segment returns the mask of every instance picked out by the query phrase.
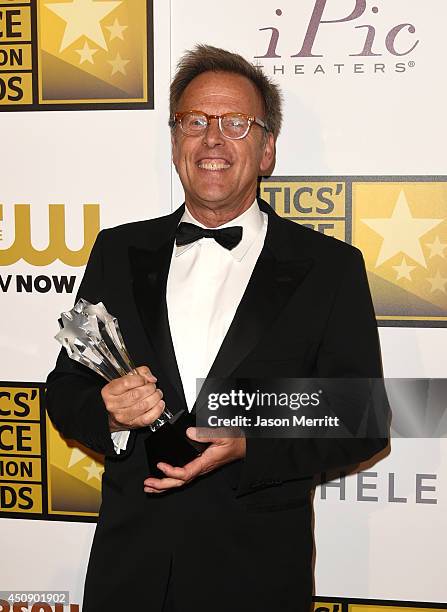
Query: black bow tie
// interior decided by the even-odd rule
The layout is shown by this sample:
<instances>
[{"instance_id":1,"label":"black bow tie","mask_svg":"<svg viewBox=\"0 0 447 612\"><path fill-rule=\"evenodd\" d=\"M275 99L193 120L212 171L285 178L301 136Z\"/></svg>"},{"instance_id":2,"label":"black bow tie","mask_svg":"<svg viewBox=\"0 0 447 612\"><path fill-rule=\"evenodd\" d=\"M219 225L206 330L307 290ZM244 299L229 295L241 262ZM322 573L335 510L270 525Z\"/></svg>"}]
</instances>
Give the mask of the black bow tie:
<instances>
[{"instance_id":1,"label":"black bow tie","mask_svg":"<svg viewBox=\"0 0 447 612\"><path fill-rule=\"evenodd\" d=\"M242 239L242 226L234 226L218 229L203 228L194 224L186 222L181 222L177 228L176 235L176 245L179 246L189 244L203 237L210 238L214 238L218 244L229 250L233 249Z\"/></svg>"}]
</instances>

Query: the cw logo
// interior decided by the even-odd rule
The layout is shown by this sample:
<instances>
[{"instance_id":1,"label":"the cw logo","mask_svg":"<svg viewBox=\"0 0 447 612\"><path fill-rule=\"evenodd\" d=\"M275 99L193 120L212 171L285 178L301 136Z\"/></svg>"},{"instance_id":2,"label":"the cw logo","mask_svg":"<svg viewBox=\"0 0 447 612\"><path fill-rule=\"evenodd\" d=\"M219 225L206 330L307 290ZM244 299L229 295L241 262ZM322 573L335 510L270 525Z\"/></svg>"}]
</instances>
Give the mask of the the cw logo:
<instances>
[{"instance_id":1,"label":"the cw logo","mask_svg":"<svg viewBox=\"0 0 447 612\"><path fill-rule=\"evenodd\" d=\"M86 265L92 246L100 228L100 213L98 204L84 204L83 209L84 240L82 248L78 250L70 250L66 245L65 205L59 204L49 204L49 239L48 246L42 250L35 249L32 244L31 235L30 204L16 204L14 208L15 218L15 238L13 244L8 248L0 250L0 265L5 266L13 264L21 259L34 266L46 266L58 259L66 265L77 267ZM3 205L0 204L0 221L3 221Z\"/></svg>"}]
</instances>

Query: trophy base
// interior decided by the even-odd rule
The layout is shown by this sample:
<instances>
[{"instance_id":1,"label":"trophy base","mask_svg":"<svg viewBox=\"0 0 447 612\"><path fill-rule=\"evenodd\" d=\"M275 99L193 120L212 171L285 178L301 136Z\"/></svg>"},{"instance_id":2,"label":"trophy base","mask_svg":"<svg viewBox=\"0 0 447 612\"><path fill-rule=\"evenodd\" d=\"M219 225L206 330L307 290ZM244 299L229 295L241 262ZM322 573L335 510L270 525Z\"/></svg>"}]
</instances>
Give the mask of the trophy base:
<instances>
[{"instance_id":1,"label":"trophy base","mask_svg":"<svg viewBox=\"0 0 447 612\"><path fill-rule=\"evenodd\" d=\"M174 466L182 467L200 455L209 445L208 443L197 442L188 438L186 434L186 429L191 426L195 426L195 416L185 412L173 422L168 421L162 426L150 435L145 441L145 445L150 475L157 478L163 478L167 476L157 467L157 462L164 462Z\"/></svg>"}]
</instances>

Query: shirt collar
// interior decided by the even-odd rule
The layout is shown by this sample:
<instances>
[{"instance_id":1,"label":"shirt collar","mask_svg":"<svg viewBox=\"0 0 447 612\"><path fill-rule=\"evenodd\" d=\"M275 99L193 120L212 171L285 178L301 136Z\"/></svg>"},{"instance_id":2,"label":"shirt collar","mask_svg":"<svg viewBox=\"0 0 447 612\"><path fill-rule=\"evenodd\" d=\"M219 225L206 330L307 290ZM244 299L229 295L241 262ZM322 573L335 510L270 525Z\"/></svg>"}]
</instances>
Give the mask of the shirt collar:
<instances>
[{"instance_id":1,"label":"shirt collar","mask_svg":"<svg viewBox=\"0 0 447 612\"><path fill-rule=\"evenodd\" d=\"M260 210L256 198L251 206L240 215L214 229L218 229L237 225L242 227L242 239L236 247L228 251L237 261L241 261L249 250L258 234L263 228L267 215ZM185 210L181 218L179 223L184 222L192 223L201 227L207 227L195 219L185 204ZM175 245L175 257L179 256L190 248L196 245L200 240L190 244L179 246ZM206 240L210 238L202 238Z\"/></svg>"}]
</instances>

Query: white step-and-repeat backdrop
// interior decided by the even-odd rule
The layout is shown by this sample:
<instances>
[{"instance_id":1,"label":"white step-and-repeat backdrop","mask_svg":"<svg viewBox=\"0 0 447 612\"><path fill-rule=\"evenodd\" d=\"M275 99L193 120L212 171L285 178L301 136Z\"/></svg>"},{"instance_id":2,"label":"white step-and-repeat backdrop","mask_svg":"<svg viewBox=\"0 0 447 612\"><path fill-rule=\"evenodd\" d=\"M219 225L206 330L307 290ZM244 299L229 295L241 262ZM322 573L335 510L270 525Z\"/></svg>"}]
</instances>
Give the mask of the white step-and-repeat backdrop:
<instances>
[{"instance_id":1,"label":"white step-and-repeat backdrop","mask_svg":"<svg viewBox=\"0 0 447 612\"><path fill-rule=\"evenodd\" d=\"M0 592L69 591L72 604L81 605L83 582L100 499L101 459L60 438L45 417L42 386L59 350L54 340L59 312L70 309L93 241L100 228L168 213L182 203L182 191L171 165L168 120L168 89L171 74L181 53L200 41L239 52L277 81L285 94L285 118L274 175L261 184L261 194L281 215L352 243L363 250L380 328L385 374L390 377L445 378L447 374L447 171L445 154L447 93L443 50L447 5L439 0L309 0L259 0L252 3L229 0L218 5L199 0L0 0L0 122L3 146L0 179L0 350ZM391 454L377 464L317 488L315 499L316 529L316 610L346 612L411 609L447 609L445 542L447 527L447 445L442 438L393 439Z\"/></svg>"}]
</instances>

